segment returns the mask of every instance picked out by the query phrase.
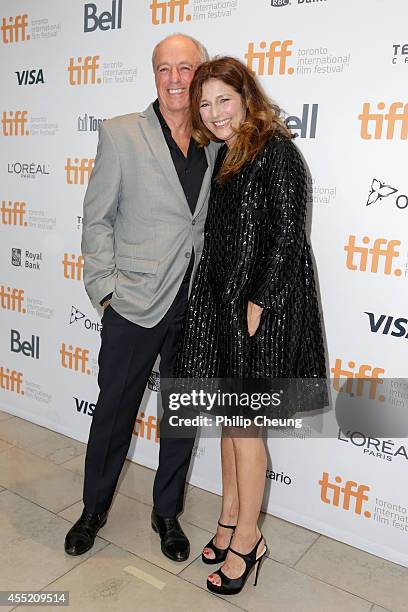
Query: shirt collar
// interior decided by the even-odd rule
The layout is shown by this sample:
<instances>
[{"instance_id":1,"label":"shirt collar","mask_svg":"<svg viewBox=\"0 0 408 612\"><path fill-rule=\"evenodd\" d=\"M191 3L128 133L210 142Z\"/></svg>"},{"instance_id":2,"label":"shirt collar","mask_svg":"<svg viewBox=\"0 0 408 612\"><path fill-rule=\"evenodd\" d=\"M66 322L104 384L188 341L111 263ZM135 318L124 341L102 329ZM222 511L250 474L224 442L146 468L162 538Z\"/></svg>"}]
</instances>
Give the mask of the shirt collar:
<instances>
[{"instance_id":1,"label":"shirt collar","mask_svg":"<svg viewBox=\"0 0 408 612\"><path fill-rule=\"evenodd\" d=\"M158 97L154 102L153 104L153 108L157 116L161 126L163 128L170 130L170 129L163 116L160 110Z\"/></svg>"}]
</instances>

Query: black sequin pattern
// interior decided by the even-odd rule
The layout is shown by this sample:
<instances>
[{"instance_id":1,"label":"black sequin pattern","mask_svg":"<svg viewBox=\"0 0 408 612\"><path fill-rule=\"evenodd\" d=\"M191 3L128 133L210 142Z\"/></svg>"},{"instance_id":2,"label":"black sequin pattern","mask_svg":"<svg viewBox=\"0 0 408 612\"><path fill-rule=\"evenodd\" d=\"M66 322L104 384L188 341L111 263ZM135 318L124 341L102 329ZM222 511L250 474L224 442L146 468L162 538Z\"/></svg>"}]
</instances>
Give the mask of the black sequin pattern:
<instances>
[{"instance_id":1,"label":"black sequin pattern","mask_svg":"<svg viewBox=\"0 0 408 612\"><path fill-rule=\"evenodd\" d=\"M293 142L285 138L271 138L253 162L247 164L227 183L219 186L213 178L205 231L203 254L193 286L176 363L175 376L181 378L232 377L247 379L259 378L326 377L326 369L320 317L310 250L305 233L307 190L306 171L300 154ZM247 309L248 299L264 307L260 325L255 335L250 337L247 330ZM226 152L225 146L220 149L213 177L216 176Z\"/></svg>"}]
</instances>

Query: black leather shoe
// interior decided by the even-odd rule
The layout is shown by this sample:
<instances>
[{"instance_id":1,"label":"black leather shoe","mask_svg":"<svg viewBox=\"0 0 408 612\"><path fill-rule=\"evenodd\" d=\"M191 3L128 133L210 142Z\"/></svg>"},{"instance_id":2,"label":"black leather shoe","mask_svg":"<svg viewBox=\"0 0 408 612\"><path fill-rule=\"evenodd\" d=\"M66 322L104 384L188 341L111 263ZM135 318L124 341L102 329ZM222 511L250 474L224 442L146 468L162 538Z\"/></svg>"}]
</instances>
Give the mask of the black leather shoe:
<instances>
[{"instance_id":1,"label":"black leather shoe","mask_svg":"<svg viewBox=\"0 0 408 612\"><path fill-rule=\"evenodd\" d=\"M75 556L83 554L92 548L97 533L105 524L107 520L108 511L96 514L91 514L84 509L80 518L71 528L68 532L65 539L65 552L70 555Z\"/></svg>"},{"instance_id":2,"label":"black leather shoe","mask_svg":"<svg viewBox=\"0 0 408 612\"><path fill-rule=\"evenodd\" d=\"M164 555L174 561L183 562L188 559L190 552L190 544L179 523L178 519L175 517L159 517L153 508L151 516L151 524L154 531L159 534L161 541L161 549Z\"/></svg>"}]
</instances>

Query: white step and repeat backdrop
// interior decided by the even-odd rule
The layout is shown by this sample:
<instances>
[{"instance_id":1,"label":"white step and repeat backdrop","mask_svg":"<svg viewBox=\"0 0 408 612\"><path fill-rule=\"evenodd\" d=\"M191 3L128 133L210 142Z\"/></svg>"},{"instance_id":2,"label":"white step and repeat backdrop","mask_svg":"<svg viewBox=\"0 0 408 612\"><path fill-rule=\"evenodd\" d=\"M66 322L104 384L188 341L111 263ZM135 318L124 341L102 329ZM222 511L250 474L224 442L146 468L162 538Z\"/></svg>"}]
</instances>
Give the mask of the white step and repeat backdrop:
<instances>
[{"instance_id":1,"label":"white step and repeat backdrop","mask_svg":"<svg viewBox=\"0 0 408 612\"><path fill-rule=\"evenodd\" d=\"M83 287L80 248L83 198L96 151L98 125L104 118L144 109L155 96L150 53L156 41L177 30L202 40L212 54L230 54L242 59L257 73L267 92L283 107L311 170L314 203L311 236L318 272L332 375L351 378L361 375L398 379L406 375L408 318L407 300L408 206L407 148L408 132L408 9L406 0L137 0L109 0L57 2L53 0L1 2L0 68L1 80L0 174L1 178L0 373L1 409L85 442L97 397L97 359L101 330L98 314L92 309ZM408 445L406 437L379 439L352 428L319 441L307 425L302 432L270 440L265 510L408 567L408 491L406 484ZM155 468L158 452L155 373L138 415L129 458ZM220 493L219 440L200 439L195 450L190 483ZM403 381L394 380L386 386L388 405L403 406L408 394Z\"/></svg>"}]
</instances>

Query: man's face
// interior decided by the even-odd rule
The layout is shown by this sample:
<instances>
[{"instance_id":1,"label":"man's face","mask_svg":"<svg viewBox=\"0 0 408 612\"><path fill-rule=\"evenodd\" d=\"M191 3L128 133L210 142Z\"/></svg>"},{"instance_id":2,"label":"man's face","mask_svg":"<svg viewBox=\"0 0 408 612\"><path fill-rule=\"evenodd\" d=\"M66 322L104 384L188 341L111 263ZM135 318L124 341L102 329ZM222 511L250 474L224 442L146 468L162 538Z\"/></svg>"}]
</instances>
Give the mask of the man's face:
<instances>
[{"instance_id":1,"label":"man's face","mask_svg":"<svg viewBox=\"0 0 408 612\"><path fill-rule=\"evenodd\" d=\"M201 62L201 58L198 49L192 41L183 37L175 37L164 41L159 46L156 51L154 70L157 93L161 109L170 112L177 112L189 109L189 87L195 71Z\"/></svg>"}]
</instances>

